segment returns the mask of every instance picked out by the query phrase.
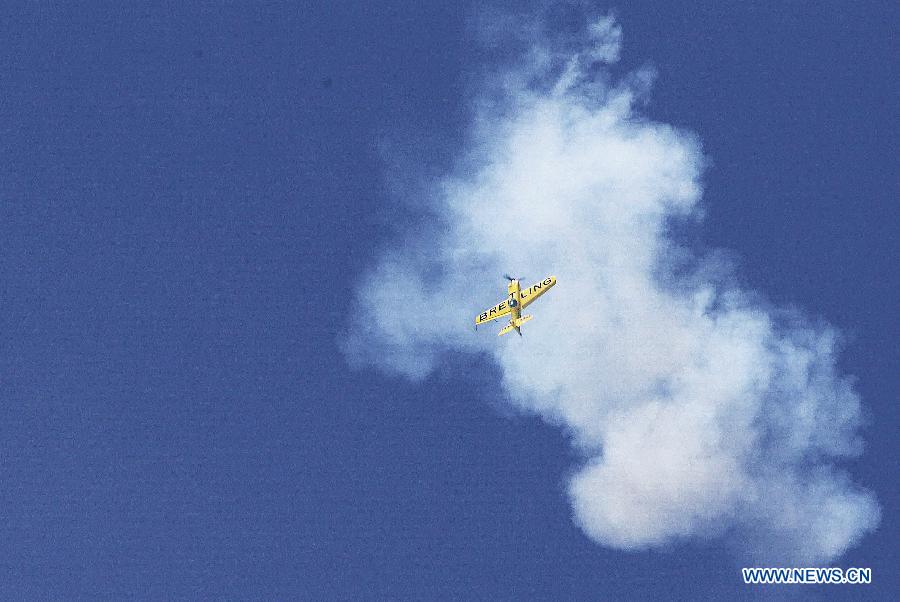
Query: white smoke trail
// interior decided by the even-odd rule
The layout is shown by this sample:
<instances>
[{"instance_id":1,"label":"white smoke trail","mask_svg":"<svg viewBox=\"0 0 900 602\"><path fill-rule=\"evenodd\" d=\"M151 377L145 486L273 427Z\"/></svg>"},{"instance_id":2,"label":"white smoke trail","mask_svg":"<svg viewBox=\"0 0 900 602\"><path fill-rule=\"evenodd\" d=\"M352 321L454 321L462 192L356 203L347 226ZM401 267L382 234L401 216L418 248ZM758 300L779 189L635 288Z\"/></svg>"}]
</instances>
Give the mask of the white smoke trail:
<instances>
[{"instance_id":1,"label":"white smoke trail","mask_svg":"<svg viewBox=\"0 0 900 602\"><path fill-rule=\"evenodd\" d=\"M694 257L666 235L673 218L697 217L703 159L697 140L688 133L640 118L633 107L648 89L652 74L644 70L611 85L608 64L619 60L621 29L610 17L589 25L582 48L563 53L538 40L526 55L525 65L499 74L478 107L471 146L456 175L442 179L424 208L433 220L384 253L359 289L358 318L343 342L349 359L423 380L446 353L488 353L502 368L503 382L515 403L564 428L586 460L570 479L568 489L577 522L590 537L607 546L634 549L731 532L749 553L768 560L821 561L836 558L878 524L879 510L873 496L853 485L833 463L858 452L859 401L847 379L835 373L835 335L829 327L807 325L798 315L773 309L731 283L729 264L715 257ZM474 315L502 298L501 273L528 274L535 281L552 272L560 284L535 305L523 339L470 331Z\"/></svg>"}]
</instances>

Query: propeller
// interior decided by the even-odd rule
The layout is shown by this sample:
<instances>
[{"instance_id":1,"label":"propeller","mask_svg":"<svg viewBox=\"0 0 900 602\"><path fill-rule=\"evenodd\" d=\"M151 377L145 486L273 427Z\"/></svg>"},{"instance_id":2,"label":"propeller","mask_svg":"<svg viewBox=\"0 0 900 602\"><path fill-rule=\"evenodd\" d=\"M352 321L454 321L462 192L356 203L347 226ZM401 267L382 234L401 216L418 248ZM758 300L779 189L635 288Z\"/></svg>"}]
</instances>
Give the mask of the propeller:
<instances>
[{"instance_id":1,"label":"propeller","mask_svg":"<svg viewBox=\"0 0 900 602\"><path fill-rule=\"evenodd\" d=\"M526 277L521 276L516 278L509 276L511 275L505 274L504 273L504 277L508 280L511 281L518 280L522 280Z\"/></svg>"}]
</instances>

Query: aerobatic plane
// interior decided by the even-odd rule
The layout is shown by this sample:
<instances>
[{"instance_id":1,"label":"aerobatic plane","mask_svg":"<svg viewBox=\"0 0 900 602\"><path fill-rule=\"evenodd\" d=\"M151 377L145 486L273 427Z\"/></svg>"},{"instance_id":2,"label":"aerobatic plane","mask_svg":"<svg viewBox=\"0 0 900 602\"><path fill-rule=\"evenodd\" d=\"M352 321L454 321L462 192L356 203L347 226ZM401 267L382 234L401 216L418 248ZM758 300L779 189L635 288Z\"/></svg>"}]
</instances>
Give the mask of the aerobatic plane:
<instances>
[{"instance_id":1,"label":"aerobatic plane","mask_svg":"<svg viewBox=\"0 0 900 602\"><path fill-rule=\"evenodd\" d=\"M515 329L521 337L522 334L520 327L534 316L521 314L522 310L533 302L556 284L555 276L550 276L526 289L522 290L520 286L520 278L515 278L505 275L508 281L508 297L503 301L479 314L475 319L475 327L507 315L511 316L509 322L498 334L499 337Z\"/></svg>"}]
</instances>

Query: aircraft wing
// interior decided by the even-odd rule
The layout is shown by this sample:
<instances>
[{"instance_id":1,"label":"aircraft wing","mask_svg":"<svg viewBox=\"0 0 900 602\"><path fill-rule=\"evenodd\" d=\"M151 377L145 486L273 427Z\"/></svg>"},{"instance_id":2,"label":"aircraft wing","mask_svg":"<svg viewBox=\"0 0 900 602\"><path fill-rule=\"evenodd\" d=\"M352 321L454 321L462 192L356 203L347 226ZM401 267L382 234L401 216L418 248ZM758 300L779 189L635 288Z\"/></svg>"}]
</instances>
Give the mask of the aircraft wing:
<instances>
[{"instance_id":1,"label":"aircraft wing","mask_svg":"<svg viewBox=\"0 0 900 602\"><path fill-rule=\"evenodd\" d=\"M508 300L504 300L495 306L484 311L477 316L476 317L475 322L476 326L480 324L487 323L510 313L511 309L508 304Z\"/></svg>"},{"instance_id":2,"label":"aircraft wing","mask_svg":"<svg viewBox=\"0 0 900 602\"><path fill-rule=\"evenodd\" d=\"M525 308L556 284L556 278L553 276L549 276L543 280L520 292L520 297L522 301L522 307Z\"/></svg>"}]
</instances>

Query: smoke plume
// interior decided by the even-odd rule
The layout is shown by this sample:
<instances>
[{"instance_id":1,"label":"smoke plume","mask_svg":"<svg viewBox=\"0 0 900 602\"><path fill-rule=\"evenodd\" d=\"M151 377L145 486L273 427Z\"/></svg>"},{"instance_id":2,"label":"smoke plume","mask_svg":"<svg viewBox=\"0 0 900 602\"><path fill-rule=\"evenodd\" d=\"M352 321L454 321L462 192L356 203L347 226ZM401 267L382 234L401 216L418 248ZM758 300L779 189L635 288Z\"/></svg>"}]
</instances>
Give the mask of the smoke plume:
<instances>
[{"instance_id":1,"label":"smoke plume","mask_svg":"<svg viewBox=\"0 0 900 602\"><path fill-rule=\"evenodd\" d=\"M611 17L592 21L575 39L539 35L535 26L527 29L532 40L520 63L489 77L475 106L469 144L452 173L434 182L432 195L420 201L423 220L381 254L359 288L358 318L342 342L349 360L423 381L448 354L487 353L501 369L503 385L517 406L561 427L583 457L566 484L575 520L588 536L606 547L638 549L724 535L752 556L768 560L823 561L836 558L878 524L879 512L874 496L854 485L836 464L859 453L860 402L848 379L835 371L836 333L826 325L812 324L796 313L775 308L735 284L734 267L717 254L700 255L673 240L672 227L684 220L699 220L703 158L698 140L691 134L642 117L639 110L655 75L647 68L615 80L610 73L620 54L622 31ZM534 305L523 336L494 337L496 327L473 333L474 315L503 299L503 272L528 275L524 286L553 273L560 284ZM399 307L420 307L422 312L399 312Z\"/></svg>"}]
</instances>

